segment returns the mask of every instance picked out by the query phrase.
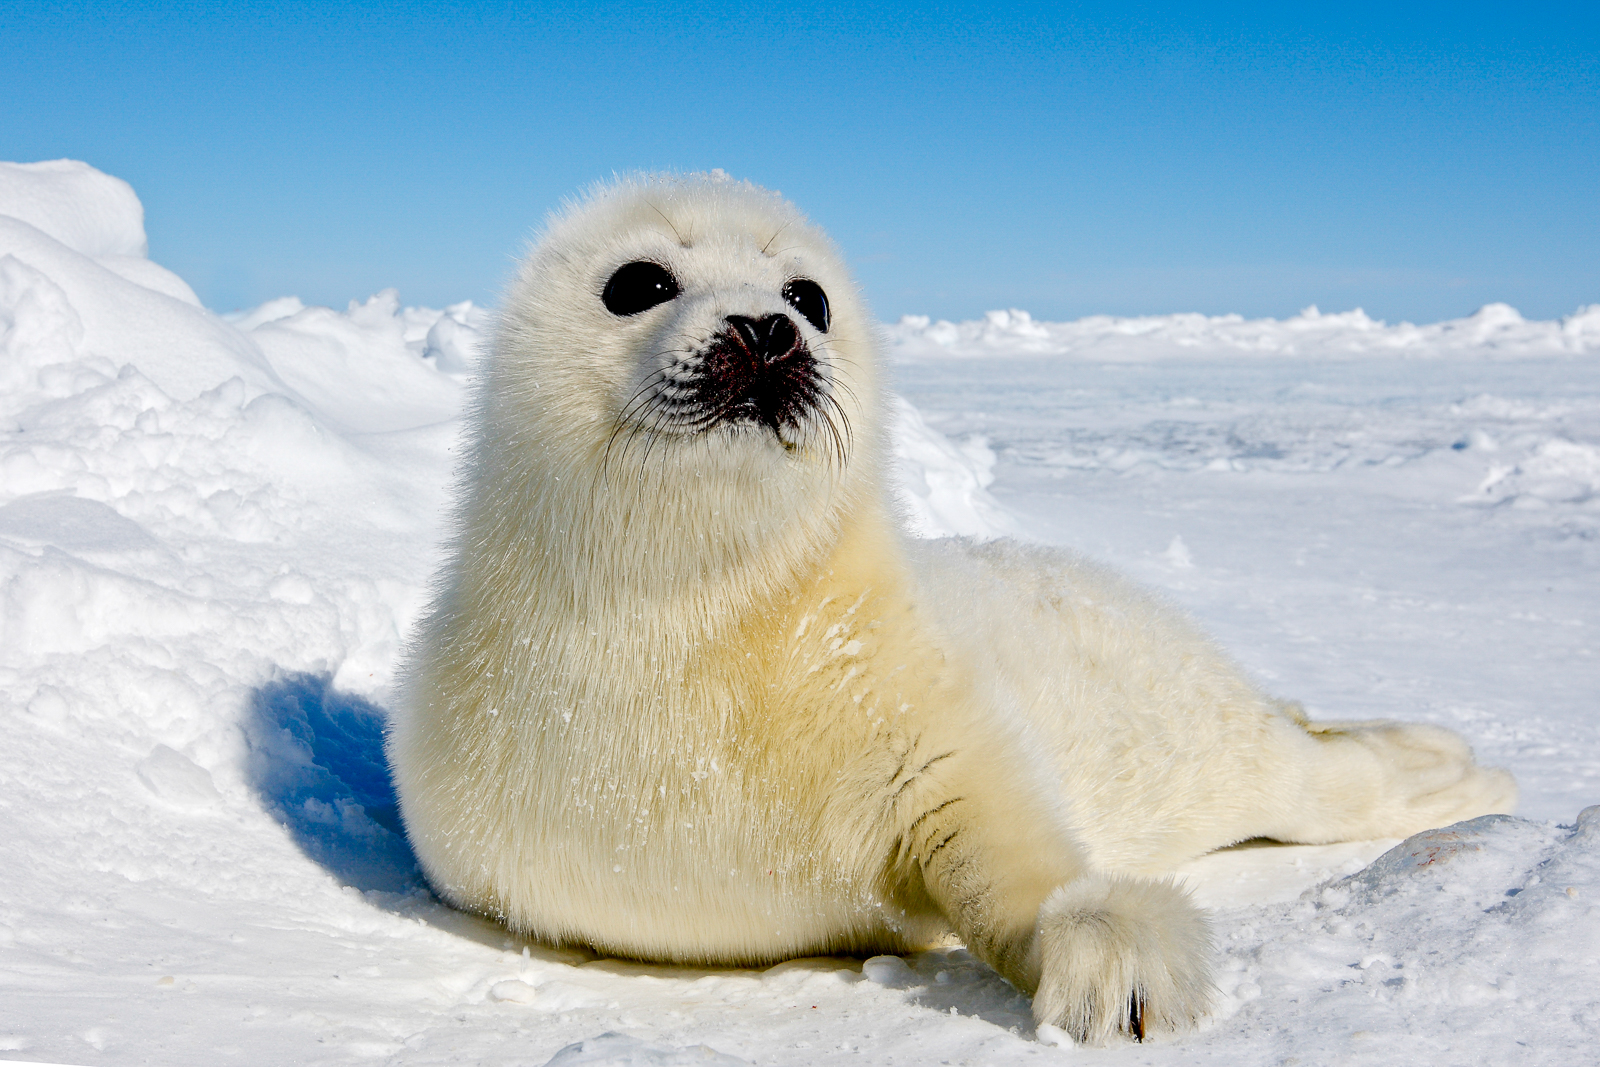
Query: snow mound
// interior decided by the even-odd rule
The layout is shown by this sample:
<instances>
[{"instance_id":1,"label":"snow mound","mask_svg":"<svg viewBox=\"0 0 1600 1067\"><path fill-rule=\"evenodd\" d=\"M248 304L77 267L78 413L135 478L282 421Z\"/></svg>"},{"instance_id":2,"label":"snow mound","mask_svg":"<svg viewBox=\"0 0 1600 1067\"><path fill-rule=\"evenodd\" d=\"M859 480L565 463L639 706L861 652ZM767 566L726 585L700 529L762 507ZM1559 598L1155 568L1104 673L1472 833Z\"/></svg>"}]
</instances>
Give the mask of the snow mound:
<instances>
[{"instance_id":1,"label":"snow mound","mask_svg":"<svg viewBox=\"0 0 1600 1067\"><path fill-rule=\"evenodd\" d=\"M1552 1012L1571 1011L1581 1031L1600 1025L1600 1013L1590 995L1600 971L1600 805L1583 810L1574 827L1564 829L1498 814L1419 834L1396 846L1360 872L1306 892L1300 902L1275 907L1228 934L1220 984L1233 1025L1285 1030L1294 1002L1316 998L1319 1015L1340 1017L1343 1032L1324 1053L1333 1057L1424 1041L1429 1048L1471 1050L1470 1063L1524 1062L1525 1029L1506 1025L1506 1015L1537 1003ZM1421 1013L1430 1020L1426 1038L1412 1021Z\"/></svg>"},{"instance_id":2,"label":"snow mound","mask_svg":"<svg viewBox=\"0 0 1600 1067\"><path fill-rule=\"evenodd\" d=\"M1469 502L1498 504L1509 503L1516 507L1533 508L1549 507L1553 504L1571 504L1595 506L1600 503L1600 447L1562 439L1548 439L1539 444L1521 461L1511 464L1492 463L1476 494L1465 499Z\"/></svg>"},{"instance_id":3,"label":"snow mound","mask_svg":"<svg viewBox=\"0 0 1600 1067\"><path fill-rule=\"evenodd\" d=\"M106 256L146 257L148 250L142 205L131 186L82 162L67 159L33 163L0 163L0 215L31 225L75 252L94 258Z\"/></svg>"},{"instance_id":4,"label":"snow mound","mask_svg":"<svg viewBox=\"0 0 1600 1067\"><path fill-rule=\"evenodd\" d=\"M719 1053L704 1044L687 1048L652 1045L618 1033L607 1033L564 1047L544 1067L748 1067L749 1061Z\"/></svg>"},{"instance_id":5,"label":"snow mound","mask_svg":"<svg viewBox=\"0 0 1600 1067\"><path fill-rule=\"evenodd\" d=\"M448 306L442 312L427 308L401 307L396 289L386 289L362 302L351 301L340 323L338 314L326 308L308 308L296 297L283 297L268 301L257 307L223 316L231 323L271 345L277 331L260 331L270 325L292 333L312 336L327 332L349 336L364 329L376 332L373 337L353 341L357 348L392 348L397 338L400 344L434 368L453 375L468 375L475 366L494 324L493 313L468 301Z\"/></svg>"},{"instance_id":6,"label":"snow mound","mask_svg":"<svg viewBox=\"0 0 1600 1067\"><path fill-rule=\"evenodd\" d=\"M490 324L490 315L466 301L442 312L421 308L402 308L396 289L386 289L362 302L351 301L344 313L321 307L305 307L295 298L277 300L236 317L291 388L344 428L358 432L381 432L454 419L462 403L458 386L475 363L479 347Z\"/></svg>"},{"instance_id":7,"label":"snow mound","mask_svg":"<svg viewBox=\"0 0 1600 1067\"><path fill-rule=\"evenodd\" d=\"M892 397L892 436L896 473L893 486L909 530L917 536L932 538L960 535L989 539L1012 532L1012 522L986 489L994 481L993 470L997 457L981 436L974 435L959 445L929 426L918 411L901 397Z\"/></svg>"},{"instance_id":8,"label":"snow mound","mask_svg":"<svg viewBox=\"0 0 1600 1067\"><path fill-rule=\"evenodd\" d=\"M1474 906L1482 909L1500 899L1504 886L1517 884L1557 839L1549 827L1504 815L1490 815L1412 836L1382 855L1363 870L1329 886L1320 893L1320 902L1337 904L1345 895L1364 907L1396 896L1450 890L1472 892ZM1580 829L1600 810L1586 809L1579 817ZM1503 890L1515 896L1516 889Z\"/></svg>"},{"instance_id":9,"label":"snow mound","mask_svg":"<svg viewBox=\"0 0 1600 1067\"><path fill-rule=\"evenodd\" d=\"M1018 309L989 311L983 319L956 323L909 315L886 327L892 356L901 360L945 356L1056 356L1116 362L1179 357L1252 356L1266 357L1467 356L1510 358L1600 354L1600 304L1587 306L1559 321L1528 321L1507 304L1489 304L1467 318L1420 326L1405 322L1392 325L1370 318L1361 310L1325 315L1313 306L1288 319L1246 319L1238 315L1207 316L1195 313L1137 317L1091 316L1068 322L1043 322Z\"/></svg>"}]
</instances>

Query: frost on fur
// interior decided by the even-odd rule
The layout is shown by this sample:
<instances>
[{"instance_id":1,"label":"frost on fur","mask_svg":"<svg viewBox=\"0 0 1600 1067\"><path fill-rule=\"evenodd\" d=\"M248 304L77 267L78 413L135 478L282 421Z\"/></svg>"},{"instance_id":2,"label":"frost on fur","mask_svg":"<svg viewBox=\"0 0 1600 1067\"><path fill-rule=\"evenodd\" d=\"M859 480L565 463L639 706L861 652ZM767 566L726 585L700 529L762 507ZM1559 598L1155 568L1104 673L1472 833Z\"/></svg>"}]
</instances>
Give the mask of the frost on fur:
<instances>
[{"instance_id":1,"label":"frost on fur","mask_svg":"<svg viewBox=\"0 0 1600 1067\"><path fill-rule=\"evenodd\" d=\"M1036 935L1041 971L1033 1006L1035 1022L1060 1027L1080 1042L1102 1043L1119 1030L1141 1040L1147 1034L1189 1028L1208 1010L1215 993L1210 978L1212 944L1207 920L1171 880L1146 880L1123 876L1085 876L1055 890L1040 909Z\"/></svg>"}]
</instances>

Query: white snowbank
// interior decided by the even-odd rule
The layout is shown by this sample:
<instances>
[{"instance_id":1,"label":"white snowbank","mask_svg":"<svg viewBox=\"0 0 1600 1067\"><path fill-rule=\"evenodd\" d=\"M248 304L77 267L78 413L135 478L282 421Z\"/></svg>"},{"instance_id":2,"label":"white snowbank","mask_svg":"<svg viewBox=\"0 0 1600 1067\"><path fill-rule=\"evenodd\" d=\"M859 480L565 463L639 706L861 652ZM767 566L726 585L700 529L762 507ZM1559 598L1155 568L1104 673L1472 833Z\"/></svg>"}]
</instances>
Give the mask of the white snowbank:
<instances>
[{"instance_id":1,"label":"white snowbank","mask_svg":"<svg viewBox=\"0 0 1600 1067\"><path fill-rule=\"evenodd\" d=\"M1508 304L1489 304L1467 318L1420 326L1405 322L1392 325L1372 319L1360 310L1325 315L1313 306L1288 319L1246 319L1238 315L1208 316L1194 313L1126 318L1095 315L1069 322L1041 322L1020 309L989 311L984 319L955 323L909 315L886 327L892 356L900 359L946 355L1018 355L1059 356L1106 361L1165 359L1177 356L1344 357L1377 355L1514 357L1600 354L1600 304L1590 305L1559 321L1527 321Z\"/></svg>"},{"instance_id":2,"label":"white snowbank","mask_svg":"<svg viewBox=\"0 0 1600 1067\"><path fill-rule=\"evenodd\" d=\"M67 1063L351 1062L616 1064L890 1062L1123 1062L1129 1050L1052 1049L1034 1040L1027 1001L958 947L898 959L793 961L759 972L655 967L523 943L493 924L443 908L426 895L399 826L382 754L385 692L434 563L463 383L490 322L482 308L406 309L391 290L337 312L285 298L228 318L201 308L183 283L143 257L142 213L127 186L77 163L0 167L0 713L6 726L0 812L0 1053ZM1223 1003L1202 1032L1140 1050L1150 1062L1579 1062L1600 1030L1600 853L1591 809L1577 827L1493 819L1412 841L1362 872L1383 844L1248 850L1206 857L1187 873L1217 912ZM1245 423L1196 439L1100 424L1098 441L1080 450L1056 406L1007 403L1000 426L1042 426L1027 448L972 431L954 443L898 402L895 450L904 505L917 531L991 536L1015 525L988 490L1020 456L1047 474L1159 471L1195 483L1268 463L1267 473L1325 469L1296 460L1286 424L1269 423L1260 442ZM1449 434L1423 450L1458 466L1499 463L1470 502L1524 502L1513 514L1564 522L1596 497L1596 444L1580 417L1533 434L1558 404L1589 418L1555 378L1537 403L1486 395L1457 403ZM1600 745L1576 715L1547 728L1530 719L1487 734L1580 784ZM1219 546L1161 528L1159 565L1205 582ZM1013 317L943 351L1059 343L1056 327ZM1390 330L1352 318L1337 329L1236 323L1240 331L1299 330L1336 354ZM1417 423L1389 427L1377 412L1352 435L1391 450L1417 437ZM1475 352L1543 329L1502 315ZM1231 321L1175 316L1153 330L1229 333ZM1292 618L1307 631L1330 628L1325 606ZM901 324L898 345L939 333L941 326ZM1169 403L1136 382L1128 404ZM1362 523L1380 528L1391 514L1371 503ZM951 411L985 403L963 387ZM1591 345L1583 322L1562 334Z\"/></svg>"},{"instance_id":3,"label":"white snowbank","mask_svg":"<svg viewBox=\"0 0 1600 1067\"><path fill-rule=\"evenodd\" d=\"M113 256L146 257L149 248L143 222L143 207L131 186L82 162L64 159L34 163L0 163L0 214L35 227L82 255L92 257Z\"/></svg>"},{"instance_id":4,"label":"white snowbank","mask_svg":"<svg viewBox=\"0 0 1600 1067\"><path fill-rule=\"evenodd\" d=\"M928 426L919 412L902 398L891 399L894 420L893 447L898 470L895 490L909 530L920 537L969 536L986 539L1014 532L1010 520L986 489L994 481L993 468L997 457L980 435L972 435L959 445Z\"/></svg>"}]
</instances>

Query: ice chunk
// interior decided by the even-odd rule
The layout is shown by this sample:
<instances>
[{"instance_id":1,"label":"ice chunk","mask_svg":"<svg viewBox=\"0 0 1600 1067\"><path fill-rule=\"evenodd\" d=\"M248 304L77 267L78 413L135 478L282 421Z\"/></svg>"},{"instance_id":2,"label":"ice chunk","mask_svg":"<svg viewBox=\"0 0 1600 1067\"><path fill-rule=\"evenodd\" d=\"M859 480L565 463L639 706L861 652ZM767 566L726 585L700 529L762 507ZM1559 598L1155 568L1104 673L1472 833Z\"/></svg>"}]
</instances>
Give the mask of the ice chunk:
<instances>
[{"instance_id":1,"label":"ice chunk","mask_svg":"<svg viewBox=\"0 0 1600 1067\"><path fill-rule=\"evenodd\" d=\"M918 979L905 960L898 956L880 955L865 960L862 965L862 974L865 979L874 984L891 988L903 988L917 983Z\"/></svg>"},{"instance_id":2,"label":"ice chunk","mask_svg":"<svg viewBox=\"0 0 1600 1067\"><path fill-rule=\"evenodd\" d=\"M538 995L536 988L528 983L517 979L508 979L493 983L488 992L489 999L496 1002L533 1003Z\"/></svg>"},{"instance_id":3,"label":"ice chunk","mask_svg":"<svg viewBox=\"0 0 1600 1067\"><path fill-rule=\"evenodd\" d=\"M139 779L152 793L176 805L186 807L208 807L220 801L221 797L209 772L182 754L164 744L156 744L146 758L135 767Z\"/></svg>"},{"instance_id":4,"label":"ice chunk","mask_svg":"<svg viewBox=\"0 0 1600 1067\"><path fill-rule=\"evenodd\" d=\"M1416 834L1386 852L1365 869L1335 884L1335 888L1347 888L1356 899L1377 900L1396 893L1446 885L1490 885L1495 895L1517 882L1552 841L1547 826L1506 815L1495 814Z\"/></svg>"}]
</instances>

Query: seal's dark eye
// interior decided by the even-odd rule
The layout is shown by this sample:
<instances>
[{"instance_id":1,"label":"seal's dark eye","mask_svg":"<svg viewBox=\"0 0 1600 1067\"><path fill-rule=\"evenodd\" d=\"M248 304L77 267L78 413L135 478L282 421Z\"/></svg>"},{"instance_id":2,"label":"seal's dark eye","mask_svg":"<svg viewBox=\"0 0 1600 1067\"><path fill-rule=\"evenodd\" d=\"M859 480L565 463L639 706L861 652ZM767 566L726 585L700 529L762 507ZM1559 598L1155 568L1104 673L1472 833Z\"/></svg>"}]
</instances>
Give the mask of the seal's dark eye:
<instances>
[{"instance_id":1,"label":"seal's dark eye","mask_svg":"<svg viewBox=\"0 0 1600 1067\"><path fill-rule=\"evenodd\" d=\"M804 278L790 280L783 288L782 294L786 301L820 332L827 332L830 325L830 315L828 301L825 291L815 282Z\"/></svg>"},{"instance_id":2,"label":"seal's dark eye","mask_svg":"<svg viewBox=\"0 0 1600 1067\"><path fill-rule=\"evenodd\" d=\"M631 316L671 300L680 294L681 288L670 271L659 264L645 261L627 263L618 269L607 282L602 294L603 304L613 314L619 316Z\"/></svg>"}]
</instances>

